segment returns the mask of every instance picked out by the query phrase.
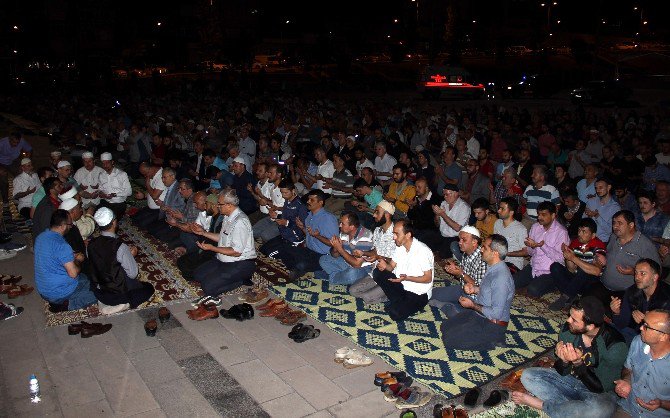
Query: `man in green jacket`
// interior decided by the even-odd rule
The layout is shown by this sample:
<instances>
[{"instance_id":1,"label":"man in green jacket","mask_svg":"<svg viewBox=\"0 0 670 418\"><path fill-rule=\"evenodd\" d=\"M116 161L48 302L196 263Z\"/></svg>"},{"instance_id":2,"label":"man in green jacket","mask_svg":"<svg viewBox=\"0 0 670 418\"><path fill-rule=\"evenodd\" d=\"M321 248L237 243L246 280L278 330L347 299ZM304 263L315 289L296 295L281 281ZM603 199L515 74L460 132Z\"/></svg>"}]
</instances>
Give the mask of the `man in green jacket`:
<instances>
[{"instance_id":1,"label":"man in green jacket","mask_svg":"<svg viewBox=\"0 0 670 418\"><path fill-rule=\"evenodd\" d=\"M521 382L530 393L512 392L512 399L515 403L526 405L542 410L551 417L603 418L612 416L616 408L616 397L613 392L615 382L619 377L629 349L622 335L608 324L604 323L605 309L601 301L591 295L574 301L570 309L570 315L565 326L559 335L559 339L555 351L557 358L553 368L529 368L523 371Z\"/></svg>"}]
</instances>

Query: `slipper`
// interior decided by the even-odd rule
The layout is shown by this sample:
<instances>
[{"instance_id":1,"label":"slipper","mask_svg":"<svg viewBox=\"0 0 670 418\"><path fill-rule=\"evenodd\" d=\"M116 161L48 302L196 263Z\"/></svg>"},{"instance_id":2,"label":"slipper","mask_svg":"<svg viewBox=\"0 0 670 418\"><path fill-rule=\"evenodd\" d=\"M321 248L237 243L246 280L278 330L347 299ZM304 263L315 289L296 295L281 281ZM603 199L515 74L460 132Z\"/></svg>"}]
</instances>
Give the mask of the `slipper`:
<instances>
[{"instance_id":1,"label":"slipper","mask_svg":"<svg viewBox=\"0 0 670 418\"><path fill-rule=\"evenodd\" d=\"M288 334L288 337L292 339L296 337L297 336L299 331L306 325L302 323L297 323Z\"/></svg>"},{"instance_id":2,"label":"slipper","mask_svg":"<svg viewBox=\"0 0 670 418\"><path fill-rule=\"evenodd\" d=\"M465 406L471 408L475 406L477 402L481 395L481 390L476 387L471 389L465 394L463 402Z\"/></svg>"},{"instance_id":3,"label":"slipper","mask_svg":"<svg viewBox=\"0 0 670 418\"><path fill-rule=\"evenodd\" d=\"M320 334L320 330L315 328L311 325L307 325L298 331L297 335L293 339L296 343L301 343L311 339L317 338Z\"/></svg>"},{"instance_id":4,"label":"slipper","mask_svg":"<svg viewBox=\"0 0 670 418\"><path fill-rule=\"evenodd\" d=\"M503 402L507 401L509 398L509 392L505 390L493 390L490 394L488 398L483 402L483 406L488 407L486 408L494 407L498 405Z\"/></svg>"}]
</instances>

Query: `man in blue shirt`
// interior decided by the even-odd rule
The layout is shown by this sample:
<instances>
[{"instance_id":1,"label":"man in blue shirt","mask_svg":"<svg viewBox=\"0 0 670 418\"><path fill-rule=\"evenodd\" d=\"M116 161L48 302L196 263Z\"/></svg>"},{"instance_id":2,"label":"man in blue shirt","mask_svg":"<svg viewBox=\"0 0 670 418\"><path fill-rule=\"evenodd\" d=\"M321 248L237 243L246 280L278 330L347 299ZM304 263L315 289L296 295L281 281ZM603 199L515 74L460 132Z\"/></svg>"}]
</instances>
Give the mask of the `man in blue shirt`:
<instances>
[{"instance_id":1,"label":"man in blue shirt","mask_svg":"<svg viewBox=\"0 0 670 418\"><path fill-rule=\"evenodd\" d=\"M615 381L615 392L620 398L618 402L619 406L632 416L647 417L670 417L670 365L670 313L666 310L653 310L646 314L640 328L642 333L634 339L628 352L621 375L621 379Z\"/></svg>"},{"instance_id":2,"label":"man in blue shirt","mask_svg":"<svg viewBox=\"0 0 670 418\"><path fill-rule=\"evenodd\" d=\"M489 266L479 286L467 282L463 289L466 294L477 294L476 301L468 297L463 296L459 297L459 303L466 310L444 321L441 327L443 341L447 349L468 350L488 350L504 343L507 326L510 319L510 310L515 288L511 274L504 260L508 251L507 240L499 234L494 234L483 241L481 249L482 258Z\"/></svg>"},{"instance_id":3,"label":"man in blue shirt","mask_svg":"<svg viewBox=\"0 0 670 418\"><path fill-rule=\"evenodd\" d=\"M90 283L87 277L81 273L81 263L85 260L85 255L81 253L74 253L69 244L65 241L64 236L73 226L71 217L67 210L58 209L52 215L49 229L40 234L36 240L34 248L34 256L35 280L38 291L43 298L53 305L64 305L67 301L67 310L74 310L86 307L97 302L96 297L90 289Z\"/></svg>"},{"instance_id":4,"label":"man in blue shirt","mask_svg":"<svg viewBox=\"0 0 670 418\"><path fill-rule=\"evenodd\" d=\"M653 240L662 236L669 219L667 215L657 208L657 199L654 191L640 190L637 195L638 205L638 210L636 214L636 224L639 231L648 238Z\"/></svg>"},{"instance_id":5,"label":"man in blue shirt","mask_svg":"<svg viewBox=\"0 0 670 418\"><path fill-rule=\"evenodd\" d=\"M595 183L596 196L590 199L586 203L586 208L583 217L590 217L597 223L597 236L602 242L607 243L612 233L612 218L614 214L618 212L621 208L611 195L611 191L612 185L610 180L606 178L598 178Z\"/></svg>"},{"instance_id":6,"label":"man in blue shirt","mask_svg":"<svg viewBox=\"0 0 670 418\"><path fill-rule=\"evenodd\" d=\"M292 270L297 262L292 249L303 243L305 239L305 235L302 229L298 227L297 221L299 220L304 224L309 212L306 206L298 196L295 184L289 179L283 179L278 186L285 201L280 214L274 211L270 211L270 218L276 222L280 235L269 240L260 247L259 251L269 257L281 260L288 269Z\"/></svg>"},{"instance_id":7,"label":"man in blue shirt","mask_svg":"<svg viewBox=\"0 0 670 418\"><path fill-rule=\"evenodd\" d=\"M296 223L305 235L305 247L294 247L291 249L296 262L295 266L289 274L289 280L293 281L301 277L307 272L312 272L321 270L319 260L321 256L330 252L331 245L330 239L339 234L339 228L337 218L332 214L324 209L325 199L325 193L319 189L313 189L308 194L307 207L310 212L303 223L301 219L296 219Z\"/></svg>"}]
</instances>

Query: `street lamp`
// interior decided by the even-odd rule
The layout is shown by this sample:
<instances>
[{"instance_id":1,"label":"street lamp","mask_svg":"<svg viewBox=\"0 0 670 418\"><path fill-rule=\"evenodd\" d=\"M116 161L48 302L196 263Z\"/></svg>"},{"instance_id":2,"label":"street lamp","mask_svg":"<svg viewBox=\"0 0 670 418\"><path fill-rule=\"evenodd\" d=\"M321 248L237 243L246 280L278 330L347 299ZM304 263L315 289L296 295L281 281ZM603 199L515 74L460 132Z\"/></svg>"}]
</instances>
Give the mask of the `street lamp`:
<instances>
[{"instance_id":1,"label":"street lamp","mask_svg":"<svg viewBox=\"0 0 670 418\"><path fill-rule=\"evenodd\" d=\"M547 33L551 32L551 18L552 8L558 6L558 2L556 1L552 1L544 3L544 2L539 5L542 7L547 7Z\"/></svg>"},{"instance_id":2,"label":"street lamp","mask_svg":"<svg viewBox=\"0 0 670 418\"><path fill-rule=\"evenodd\" d=\"M159 21L158 23L157 21L157 26L159 26L159 28L162 24L163 23Z\"/></svg>"}]
</instances>

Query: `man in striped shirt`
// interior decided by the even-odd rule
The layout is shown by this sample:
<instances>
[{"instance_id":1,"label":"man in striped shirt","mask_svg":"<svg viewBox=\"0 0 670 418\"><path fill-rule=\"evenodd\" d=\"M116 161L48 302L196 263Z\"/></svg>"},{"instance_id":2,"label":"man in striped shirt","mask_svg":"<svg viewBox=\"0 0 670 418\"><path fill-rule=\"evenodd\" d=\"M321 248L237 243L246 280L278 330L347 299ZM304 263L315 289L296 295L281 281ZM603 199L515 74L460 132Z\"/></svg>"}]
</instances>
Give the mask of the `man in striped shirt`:
<instances>
[{"instance_id":1,"label":"man in striped shirt","mask_svg":"<svg viewBox=\"0 0 670 418\"><path fill-rule=\"evenodd\" d=\"M560 204L560 198L558 190L554 186L547 184L546 178L547 176L547 168L543 165L536 165L533 170L532 178L533 184L528 186L524 192L523 197L526 203L527 214L533 221L537 220L537 210L539 203L548 201L556 205Z\"/></svg>"}]
</instances>

